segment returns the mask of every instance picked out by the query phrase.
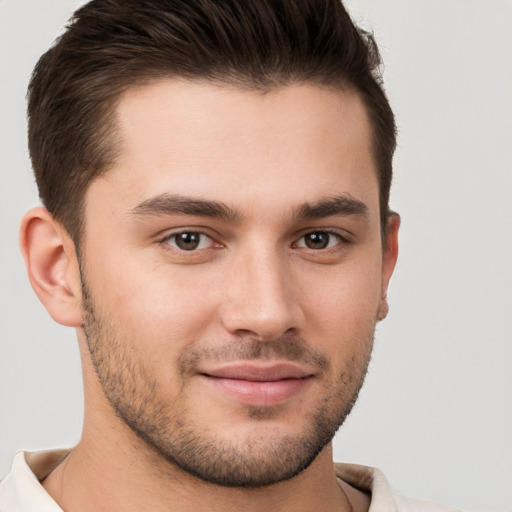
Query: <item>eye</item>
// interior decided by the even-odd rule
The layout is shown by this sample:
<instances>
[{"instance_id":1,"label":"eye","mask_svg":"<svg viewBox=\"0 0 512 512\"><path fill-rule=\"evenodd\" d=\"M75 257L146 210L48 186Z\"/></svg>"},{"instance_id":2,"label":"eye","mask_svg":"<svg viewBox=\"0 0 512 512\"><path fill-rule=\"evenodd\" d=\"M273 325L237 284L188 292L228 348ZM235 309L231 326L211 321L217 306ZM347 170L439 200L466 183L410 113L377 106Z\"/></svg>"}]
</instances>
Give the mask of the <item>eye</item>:
<instances>
[{"instance_id":1,"label":"eye","mask_svg":"<svg viewBox=\"0 0 512 512\"><path fill-rule=\"evenodd\" d=\"M191 251L205 249L211 246L213 241L210 237L203 233L191 231L186 231L184 232L176 233L171 235L166 239L166 243L182 251Z\"/></svg>"},{"instance_id":2,"label":"eye","mask_svg":"<svg viewBox=\"0 0 512 512\"><path fill-rule=\"evenodd\" d=\"M340 235L335 233L326 231L317 231L308 233L300 238L298 242L296 243L296 247L306 248L314 250L319 250L328 249L334 247L344 240Z\"/></svg>"}]
</instances>

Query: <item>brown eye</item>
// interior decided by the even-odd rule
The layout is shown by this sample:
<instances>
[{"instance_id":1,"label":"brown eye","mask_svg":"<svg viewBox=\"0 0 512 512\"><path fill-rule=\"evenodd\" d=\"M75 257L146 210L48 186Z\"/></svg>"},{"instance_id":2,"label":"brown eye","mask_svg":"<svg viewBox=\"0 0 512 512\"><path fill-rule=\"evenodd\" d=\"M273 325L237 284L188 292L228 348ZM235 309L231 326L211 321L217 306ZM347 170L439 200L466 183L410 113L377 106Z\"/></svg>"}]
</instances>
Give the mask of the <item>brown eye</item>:
<instances>
[{"instance_id":1,"label":"brown eye","mask_svg":"<svg viewBox=\"0 0 512 512\"><path fill-rule=\"evenodd\" d=\"M319 250L326 249L332 247L336 245L341 242L341 237L335 233L324 231L319 231L317 232L312 232L305 235L301 238L297 244L297 247L301 247L310 249L315 250Z\"/></svg>"},{"instance_id":2,"label":"brown eye","mask_svg":"<svg viewBox=\"0 0 512 512\"><path fill-rule=\"evenodd\" d=\"M202 233L196 232L183 232L177 234L171 235L168 240L169 244L181 250L186 251L191 251L206 248L211 243L211 239L206 235Z\"/></svg>"}]
</instances>

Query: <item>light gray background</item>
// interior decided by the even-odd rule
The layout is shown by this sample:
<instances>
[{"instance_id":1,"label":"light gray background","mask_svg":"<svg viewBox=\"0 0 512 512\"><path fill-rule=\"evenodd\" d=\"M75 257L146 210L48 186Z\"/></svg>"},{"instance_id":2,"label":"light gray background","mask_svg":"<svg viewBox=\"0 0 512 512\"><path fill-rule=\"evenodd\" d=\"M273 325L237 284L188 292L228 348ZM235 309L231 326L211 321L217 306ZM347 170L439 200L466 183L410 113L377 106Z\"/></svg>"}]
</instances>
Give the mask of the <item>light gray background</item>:
<instances>
[{"instance_id":1,"label":"light gray background","mask_svg":"<svg viewBox=\"0 0 512 512\"><path fill-rule=\"evenodd\" d=\"M386 62L386 87L396 112L400 133L391 206L402 214L401 253L390 293L391 314L378 329L376 351L360 402L335 441L335 459L379 466L394 486L404 493L479 512L512 512L512 208L512 0L352 0L347 3L357 21L374 29ZM82 416L81 377L74 331L53 324L31 290L17 248L17 226L24 210L38 202L26 150L25 92L31 70L40 55L57 35L71 13L82 2L71 0L0 0L0 476L7 472L15 450L71 445L78 440Z\"/></svg>"}]
</instances>

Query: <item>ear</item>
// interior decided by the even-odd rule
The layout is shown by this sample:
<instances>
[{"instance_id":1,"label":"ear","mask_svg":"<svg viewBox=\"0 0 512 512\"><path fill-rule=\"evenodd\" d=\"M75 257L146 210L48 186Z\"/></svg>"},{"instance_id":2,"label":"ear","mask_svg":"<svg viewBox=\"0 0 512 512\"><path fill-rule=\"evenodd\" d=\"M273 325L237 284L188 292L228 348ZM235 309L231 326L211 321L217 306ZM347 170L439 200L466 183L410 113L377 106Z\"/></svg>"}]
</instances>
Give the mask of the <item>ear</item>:
<instances>
[{"instance_id":1,"label":"ear","mask_svg":"<svg viewBox=\"0 0 512 512\"><path fill-rule=\"evenodd\" d=\"M36 294L54 320L62 325L79 328L82 324L80 272L74 244L67 232L52 216L45 208L37 207L28 211L23 218L20 228L19 238L20 246L25 262L30 282Z\"/></svg>"},{"instance_id":2,"label":"ear","mask_svg":"<svg viewBox=\"0 0 512 512\"><path fill-rule=\"evenodd\" d=\"M397 213L391 212L388 218L386 229L386 238L384 241L382 260L382 281L381 298L378 313L378 320L382 320L387 316L389 309L387 298L387 291L389 283L395 267L398 255L398 233L400 225L400 217Z\"/></svg>"}]
</instances>

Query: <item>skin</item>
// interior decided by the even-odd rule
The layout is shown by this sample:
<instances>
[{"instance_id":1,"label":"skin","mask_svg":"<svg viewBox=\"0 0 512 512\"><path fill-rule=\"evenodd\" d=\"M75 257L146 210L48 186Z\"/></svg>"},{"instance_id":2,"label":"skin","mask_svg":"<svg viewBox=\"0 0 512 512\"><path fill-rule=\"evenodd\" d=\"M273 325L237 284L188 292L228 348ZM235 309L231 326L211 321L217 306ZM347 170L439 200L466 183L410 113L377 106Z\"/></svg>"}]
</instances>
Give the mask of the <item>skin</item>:
<instances>
[{"instance_id":1,"label":"skin","mask_svg":"<svg viewBox=\"0 0 512 512\"><path fill-rule=\"evenodd\" d=\"M263 94L217 85L166 80L129 91L117 107L121 152L111 169L88 187L85 200L85 228L80 261L66 231L41 207L26 214L21 230L21 244L33 286L55 321L77 328L84 375L85 411L83 435L77 447L44 482L44 486L65 511L120 510L294 510L368 510L369 498L334 477L331 444L325 440L312 464L292 478L276 475L317 429L318 417L326 418L334 430L342 422L363 381L371 351L375 324L387 314L386 290L397 258L398 216L390 216L385 246L381 240L377 175L371 149L371 132L364 106L356 93L303 84L290 85ZM212 455L212 446L220 446L228 455L222 466L240 461L233 474L253 465L275 476L275 485L253 488L229 487L206 482L177 466L165 452L183 425L204 440L205 453ZM281 372L302 371L301 377L282 387L260 372ZM201 233L198 247L187 251L179 247L177 233ZM219 378L217 373L241 364L244 378ZM198 201L215 202L213 213L197 207ZM160 428L146 439L140 432L149 424ZM247 371L259 374L257 384L247 384Z\"/></svg>"}]
</instances>

